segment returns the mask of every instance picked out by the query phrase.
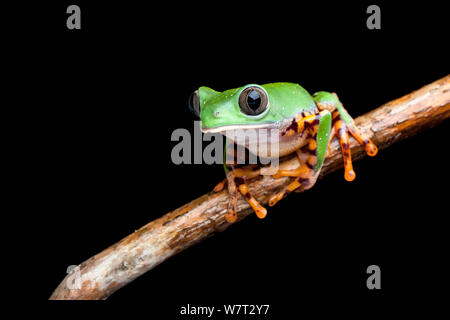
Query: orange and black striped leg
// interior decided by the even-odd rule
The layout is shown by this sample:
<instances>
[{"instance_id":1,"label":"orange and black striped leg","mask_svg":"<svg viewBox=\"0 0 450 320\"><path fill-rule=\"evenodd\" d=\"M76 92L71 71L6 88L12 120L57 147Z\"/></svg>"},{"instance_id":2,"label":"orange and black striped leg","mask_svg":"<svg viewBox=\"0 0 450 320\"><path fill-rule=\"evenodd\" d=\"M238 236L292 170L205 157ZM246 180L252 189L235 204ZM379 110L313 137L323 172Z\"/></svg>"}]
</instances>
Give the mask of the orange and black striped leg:
<instances>
[{"instance_id":1,"label":"orange and black striped leg","mask_svg":"<svg viewBox=\"0 0 450 320\"><path fill-rule=\"evenodd\" d=\"M300 163L300 166L294 169L290 170L278 170L278 172L272 176L272 177L276 179L282 177L297 177L304 173L308 168L302 159L302 150L298 150L296 151L298 159Z\"/></svg>"},{"instance_id":2,"label":"orange and black striped leg","mask_svg":"<svg viewBox=\"0 0 450 320\"><path fill-rule=\"evenodd\" d=\"M336 94L323 91L314 94L313 97L319 110L329 110L332 114L333 122L332 129L337 137L340 144L344 162L345 172L344 176L347 181L351 181L355 179L356 175L352 167L351 154L349 142L349 134L353 136L357 141L365 146L366 153L370 156L375 156L377 152L377 148L369 138L360 132L360 131L356 126L352 118L345 109ZM334 135L332 131L332 136Z\"/></svg>"},{"instance_id":3,"label":"orange and black striped leg","mask_svg":"<svg viewBox=\"0 0 450 320\"><path fill-rule=\"evenodd\" d=\"M227 212L225 216L228 222L232 223L236 221L237 217L236 211L237 203L238 191L243 195L246 200L250 205L252 207L258 218L263 218L267 215L267 211L253 196L249 191L245 180L246 178L250 179L260 175L260 169L255 170L251 168L238 168L231 171L227 173L228 186L228 190L230 194L230 198Z\"/></svg>"},{"instance_id":4,"label":"orange and black striped leg","mask_svg":"<svg viewBox=\"0 0 450 320\"><path fill-rule=\"evenodd\" d=\"M317 155L317 146L316 137L318 125L315 125L312 130L311 137L308 142L307 145L297 152L298 157L301 164L297 169L291 170L282 170L278 171L274 178L282 176L292 176L296 179L281 191L275 195L270 198L269 202L269 206L273 206L286 196L300 187L307 188L311 187L314 183L315 168L318 160ZM306 162L302 161L302 154L307 154L308 156Z\"/></svg>"},{"instance_id":5,"label":"orange and black striped leg","mask_svg":"<svg viewBox=\"0 0 450 320\"><path fill-rule=\"evenodd\" d=\"M213 190L215 191L213 192L219 192L223 190L227 184L228 181L226 177L225 179L220 182L215 186Z\"/></svg>"},{"instance_id":6,"label":"orange and black striped leg","mask_svg":"<svg viewBox=\"0 0 450 320\"><path fill-rule=\"evenodd\" d=\"M348 128L351 135L362 145L364 145L366 153L370 156L374 156L377 154L378 150L376 145L368 138L363 134L361 132L356 126L349 126Z\"/></svg>"},{"instance_id":7,"label":"orange and black striped leg","mask_svg":"<svg viewBox=\"0 0 450 320\"><path fill-rule=\"evenodd\" d=\"M288 137L289 137L304 131L316 121L318 120L318 115L316 114L310 114L307 112L303 112L295 117L292 122L292 123L286 130L281 133L281 136Z\"/></svg>"},{"instance_id":8,"label":"orange and black striped leg","mask_svg":"<svg viewBox=\"0 0 450 320\"><path fill-rule=\"evenodd\" d=\"M324 110L319 113L299 119L296 127L302 132L304 131L307 135L306 145L296 152L301 166L293 170L281 170L273 177L286 176L295 176L294 181L277 194L272 197L269 201L269 205L273 206L290 193L300 187L304 190L312 187L316 180L325 158L331 130L331 114L328 110Z\"/></svg>"},{"instance_id":9,"label":"orange and black striped leg","mask_svg":"<svg viewBox=\"0 0 450 320\"><path fill-rule=\"evenodd\" d=\"M344 164L345 173L344 174L344 178L348 181L352 181L355 179L356 175L353 169L349 141L348 129L347 124L338 117L334 125L336 131L336 135L339 141L343 158Z\"/></svg>"},{"instance_id":10,"label":"orange and black striped leg","mask_svg":"<svg viewBox=\"0 0 450 320\"><path fill-rule=\"evenodd\" d=\"M311 154L306 162L307 163L302 163L298 169L283 171L279 171L277 175L286 176L294 176L296 179L281 191L275 195L270 198L269 202L269 206L273 206L285 197L300 187L307 187L311 186L313 177L315 172L313 168L317 160L315 155Z\"/></svg>"},{"instance_id":11,"label":"orange and black striped leg","mask_svg":"<svg viewBox=\"0 0 450 320\"><path fill-rule=\"evenodd\" d=\"M258 218L263 219L267 214L267 210L262 206L259 203L252 195L249 191L246 183L244 178L236 178L236 183L241 194L242 194L253 209Z\"/></svg>"},{"instance_id":12,"label":"orange and black striped leg","mask_svg":"<svg viewBox=\"0 0 450 320\"><path fill-rule=\"evenodd\" d=\"M351 155L349 139L349 133L361 144L365 146L366 153L370 156L375 156L378 150L375 144L368 138L363 134L360 131L351 121L346 122L342 120L340 115L338 111L333 112L333 120L334 124L333 127L335 131L341 147L341 151L343 156L344 166L345 171L344 176L347 181L352 181L355 179L356 175L353 169Z\"/></svg>"}]
</instances>

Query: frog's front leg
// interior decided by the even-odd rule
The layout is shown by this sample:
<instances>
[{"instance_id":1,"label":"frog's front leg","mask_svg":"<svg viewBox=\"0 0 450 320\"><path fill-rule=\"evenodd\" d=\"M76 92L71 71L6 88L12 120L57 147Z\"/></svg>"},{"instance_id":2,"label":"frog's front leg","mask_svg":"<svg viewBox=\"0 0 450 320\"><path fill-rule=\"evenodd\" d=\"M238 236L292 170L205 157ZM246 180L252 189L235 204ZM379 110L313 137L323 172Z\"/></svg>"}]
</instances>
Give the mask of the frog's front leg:
<instances>
[{"instance_id":1,"label":"frog's front leg","mask_svg":"<svg viewBox=\"0 0 450 320\"><path fill-rule=\"evenodd\" d=\"M228 190L230 197L227 210L225 217L228 222L233 223L236 221L237 217L236 211L237 207L238 191L241 193L253 209L258 217L262 219L266 216L267 210L262 206L258 202L249 191L247 186L246 179L250 179L256 177L260 175L260 169L254 170L252 166L244 168L233 168L227 172L226 177L227 182L228 186Z\"/></svg>"},{"instance_id":2,"label":"frog's front leg","mask_svg":"<svg viewBox=\"0 0 450 320\"><path fill-rule=\"evenodd\" d=\"M375 156L377 153L377 148L373 142L357 128L352 118L345 109L335 93L323 92L318 92L313 95L313 97L319 110L327 110L332 112L333 123L331 140L335 135L338 139L340 144L343 157L345 171L344 176L347 181L352 181L355 179L356 175L353 169L351 155L349 140L349 134L353 136L359 143L365 146L366 153L370 156Z\"/></svg>"},{"instance_id":3,"label":"frog's front leg","mask_svg":"<svg viewBox=\"0 0 450 320\"><path fill-rule=\"evenodd\" d=\"M260 166L256 165L250 165L243 167L235 168L235 166L242 155L235 153L235 143L226 138L223 162L226 178L215 186L214 191L219 192L223 190L227 184L228 187L229 199L227 210L225 217L228 222L233 223L237 220L237 199L240 192L253 209L258 217L262 219L266 216L267 210L262 206L258 202L249 191L247 186L246 179L250 179L260 175ZM233 164L227 164L227 155L234 159Z\"/></svg>"},{"instance_id":4,"label":"frog's front leg","mask_svg":"<svg viewBox=\"0 0 450 320\"><path fill-rule=\"evenodd\" d=\"M303 190L311 188L315 183L324 161L327 151L331 128L331 112L324 110L315 115L306 117L300 120L297 126L298 130L305 130L308 138L304 147L297 151L297 155L300 162L300 166L293 170L281 170L273 177L288 176L295 177L294 181L286 187L280 192L273 196L269 201L269 205L273 206L279 201L293 191L299 188Z\"/></svg>"}]
</instances>

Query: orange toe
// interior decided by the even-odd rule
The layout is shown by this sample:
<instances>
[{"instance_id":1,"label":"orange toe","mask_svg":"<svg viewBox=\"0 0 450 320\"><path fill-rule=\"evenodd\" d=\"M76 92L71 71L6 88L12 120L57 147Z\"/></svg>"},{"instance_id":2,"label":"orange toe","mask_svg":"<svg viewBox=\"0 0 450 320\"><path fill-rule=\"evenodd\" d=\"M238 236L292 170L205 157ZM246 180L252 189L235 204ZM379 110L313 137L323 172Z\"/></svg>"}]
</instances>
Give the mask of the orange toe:
<instances>
[{"instance_id":1,"label":"orange toe","mask_svg":"<svg viewBox=\"0 0 450 320\"><path fill-rule=\"evenodd\" d=\"M225 220L226 218L227 222L232 223L236 222L237 218L237 215L235 211L228 211L225 215Z\"/></svg>"},{"instance_id":2,"label":"orange toe","mask_svg":"<svg viewBox=\"0 0 450 320\"><path fill-rule=\"evenodd\" d=\"M370 142L366 144L365 149L366 153L370 156L372 157L376 155L378 153L378 149L374 143Z\"/></svg>"},{"instance_id":3,"label":"orange toe","mask_svg":"<svg viewBox=\"0 0 450 320\"><path fill-rule=\"evenodd\" d=\"M354 171L355 170L349 170L347 171L346 169L344 176L345 180L349 181L349 182L353 181L356 177L356 175Z\"/></svg>"}]
</instances>

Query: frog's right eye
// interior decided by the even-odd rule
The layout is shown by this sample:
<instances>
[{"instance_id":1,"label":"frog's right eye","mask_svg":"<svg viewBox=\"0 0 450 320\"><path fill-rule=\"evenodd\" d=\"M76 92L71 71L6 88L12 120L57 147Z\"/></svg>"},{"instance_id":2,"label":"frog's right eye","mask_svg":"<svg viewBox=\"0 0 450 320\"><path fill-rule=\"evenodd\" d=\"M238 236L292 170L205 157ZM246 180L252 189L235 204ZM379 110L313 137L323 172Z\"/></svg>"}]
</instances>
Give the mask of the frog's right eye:
<instances>
[{"instance_id":1,"label":"frog's right eye","mask_svg":"<svg viewBox=\"0 0 450 320\"><path fill-rule=\"evenodd\" d=\"M191 112L198 118L200 117L200 101L198 93L198 90L197 90L191 94L188 102L188 106Z\"/></svg>"},{"instance_id":2,"label":"frog's right eye","mask_svg":"<svg viewBox=\"0 0 450 320\"><path fill-rule=\"evenodd\" d=\"M262 88L255 86L250 86L243 90L239 98L239 106L242 112L246 114L246 115L255 116L259 115L265 111L268 107L268 98L266 92Z\"/></svg>"}]
</instances>

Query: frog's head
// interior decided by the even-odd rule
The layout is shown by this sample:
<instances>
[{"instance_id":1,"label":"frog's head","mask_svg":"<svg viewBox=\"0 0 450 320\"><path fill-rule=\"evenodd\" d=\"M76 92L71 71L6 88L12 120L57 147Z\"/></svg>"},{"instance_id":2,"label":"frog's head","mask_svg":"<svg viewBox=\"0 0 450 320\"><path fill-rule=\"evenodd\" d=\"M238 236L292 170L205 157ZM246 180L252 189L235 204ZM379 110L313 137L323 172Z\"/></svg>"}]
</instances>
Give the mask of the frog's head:
<instances>
[{"instance_id":1,"label":"frog's head","mask_svg":"<svg viewBox=\"0 0 450 320\"><path fill-rule=\"evenodd\" d=\"M206 87L201 87L191 95L189 106L192 111L199 117L202 123L202 131L211 133L242 128L242 129L261 128L277 121L276 113L270 112L271 106L271 100L269 95L264 87L259 85L251 84L242 87L221 92L216 91Z\"/></svg>"}]
</instances>

